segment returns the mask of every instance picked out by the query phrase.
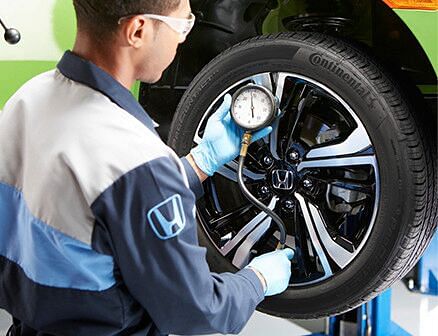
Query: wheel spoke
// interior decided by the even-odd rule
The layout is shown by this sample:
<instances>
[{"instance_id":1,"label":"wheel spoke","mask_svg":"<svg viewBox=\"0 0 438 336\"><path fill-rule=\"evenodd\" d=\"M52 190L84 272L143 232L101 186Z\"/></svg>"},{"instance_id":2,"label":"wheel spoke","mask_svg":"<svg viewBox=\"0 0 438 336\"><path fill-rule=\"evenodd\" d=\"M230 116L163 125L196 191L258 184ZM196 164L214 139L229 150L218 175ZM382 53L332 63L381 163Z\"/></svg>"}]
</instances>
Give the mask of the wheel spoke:
<instances>
[{"instance_id":1,"label":"wheel spoke","mask_svg":"<svg viewBox=\"0 0 438 336\"><path fill-rule=\"evenodd\" d=\"M242 268L248 264L251 252L251 251L254 246L266 232L270 227L272 219L269 217L265 217L261 224L256 227L246 238L244 241L239 247L236 252L232 262L237 268Z\"/></svg>"},{"instance_id":2,"label":"wheel spoke","mask_svg":"<svg viewBox=\"0 0 438 336\"><path fill-rule=\"evenodd\" d=\"M278 160L279 159L278 148L278 138L279 122L281 121L277 117L272 126L273 130L270 134L265 141L269 143L270 151L273 157ZM284 87L285 81L288 75L284 73L277 73L274 75L275 89L275 96L277 100L278 104L280 104L283 98L284 92Z\"/></svg>"},{"instance_id":3,"label":"wheel spoke","mask_svg":"<svg viewBox=\"0 0 438 336\"><path fill-rule=\"evenodd\" d=\"M350 245L354 251L349 251L337 243L328 232L326 223L318 207L311 203L306 201L300 194L295 194L300 203L308 230L312 240L312 244L314 245L325 271L324 263L328 264L328 261L323 249L317 250L322 247L323 247L331 259L342 269L346 267L354 257L355 253L353 245Z\"/></svg>"},{"instance_id":4,"label":"wheel spoke","mask_svg":"<svg viewBox=\"0 0 438 336\"><path fill-rule=\"evenodd\" d=\"M307 201L299 194L295 192L295 196L300 204L301 209L304 217L305 222L311 241L311 242L320 261L326 277L331 276L333 273L332 269L329 263L326 255L322 247L315 229L314 220L311 212L309 209L309 205Z\"/></svg>"},{"instance_id":5,"label":"wheel spoke","mask_svg":"<svg viewBox=\"0 0 438 336\"><path fill-rule=\"evenodd\" d=\"M292 127L289 132L288 146L286 147L289 148L293 142L293 138L296 128L301 117L305 106L307 101L307 96L310 92L310 90L306 96L304 96L307 86L308 85L304 85L303 89L301 90L299 103L296 109L296 113L292 121Z\"/></svg>"},{"instance_id":6,"label":"wheel spoke","mask_svg":"<svg viewBox=\"0 0 438 336\"><path fill-rule=\"evenodd\" d=\"M375 155L364 155L360 156L356 155L357 156L353 156L326 158L312 160L306 160L301 162L297 167L297 171L302 171L300 170L311 168L323 168L342 167L364 165L372 165L377 173L377 161Z\"/></svg>"},{"instance_id":7,"label":"wheel spoke","mask_svg":"<svg viewBox=\"0 0 438 336\"><path fill-rule=\"evenodd\" d=\"M284 73L276 73L274 77L275 87L275 97L277 98L278 102L279 105L282 101L284 93L284 89L285 81L288 76L288 74Z\"/></svg>"},{"instance_id":8,"label":"wheel spoke","mask_svg":"<svg viewBox=\"0 0 438 336\"><path fill-rule=\"evenodd\" d=\"M353 259L354 255L354 251L350 252L335 242L327 230L325 221L320 211L314 204L308 203L310 214L312 218L317 232L322 244L330 257L337 265L343 269Z\"/></svg>"},{"instance_id":9,"label":"wheel spoke","mask_svg":"<svg viewBox=\"0 0 438 336\"><path fill-rule=\"evenodd\" d=\"M232 161L219 168L216 173L232 181L237 183L237 177L238 163L234 161ZM264 179L264 175L255 173L246 168L244 168L243 173L244 178L256 181Z\"/></svg>"},{"instance_id":10,"label":"wheel spoke","mask_svg":"<svg viewBox=\"0 0 438 336\"><path fill-rule=\"evenodd\" d=\"M270 73L261 73L251 77L252 80L255 84L260 85L266 88L271 91L273 91L273 87L271 79Z\"/></svg>"},{"instance_id":11,"label":"wheel spoke","mask_svg":"<svg viewBox=\"0 0 438 336\"><path fill-rule=\"evenodd\" d=\"M280 159L278 153L278 137L279 123L279 119L277 118L271 125L273 129L271 133L269 134L268 138L270 151L273 157L278 160Z\"/></svg>"},{"instance_id":12,"label":"wheel spoke","mask_svg":"<svg viewBox=\"0 0 438 336\"><path fill-rule=\"evenodd\" d=\"M362 152L363 151L372 146L371 142L364 127L360 125L350 134L346 140L340 143L332 145L325 146L318 148L313 149L308 152L306 158L310 159L321 158L350 155Z\"/></svg>"},{"instance_id":13,"label":"wheel spoke","mask_svg":"<svg viewBox=\"0 0 438 336\"><path fill-rule=\"evenodd\" d=\"M267 215L265 212L261 212L250 221L228 242L221 248L221 252L223 255L227 255L240 243L252 232L266 219ZM277 197L273 197L269 205L268 206L271 210L274 209L278 199Z\"/></svg>"},{"instance_id":14,"label":"wheel spoke","mask_svg":"<svg viewBox=\"0 0 438 336\"><path fill-rule=\"evenodd\" d=\"M255 206L250 203L251 204L245 204L235 209L230 212L224 214L223 212L220 216L220 217L213 219L210 222L211 227L217 230L233 221L242 216Z\"/></svg>"},{"instance_id":15,"label":"wheel spoke","mask_svg":"<svg viewBox=\"0 0 438 336\"><path fill-rule=\"evenodd\" d=\"M299 217L298 211L295 211L294 214L295 240L296 244L295 248L297 256L296 257L297 262L299 271L301 276L308 277L310 273L309 267L310 269L311 264L306 235L305 225L302 225L302 219L300 215Z\"/></svg>"},{"instance_id":16,"label":"wheel spoke","mask_svg":"<svg viewBox=\"0 0 438 336\"><path fill-rule=\"evenodd\" d=\"M218 193L216 187L216 181L213 179L208 179L204 184L205 191L205 195L211 196L205 198L210 202L211 206L214 210L213 211L214 214L219 214L223 212L218 196Z\"/></svg>"}]
</instances>

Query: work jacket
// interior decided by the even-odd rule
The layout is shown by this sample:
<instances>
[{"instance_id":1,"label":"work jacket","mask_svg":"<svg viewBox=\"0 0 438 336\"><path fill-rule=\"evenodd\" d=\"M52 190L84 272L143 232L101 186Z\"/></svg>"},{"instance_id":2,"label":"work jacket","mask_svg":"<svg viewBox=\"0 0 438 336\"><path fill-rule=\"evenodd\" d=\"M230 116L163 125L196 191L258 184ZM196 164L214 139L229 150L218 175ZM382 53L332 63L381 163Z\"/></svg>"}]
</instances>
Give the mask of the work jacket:
<instances>
[{"instance_id":1,"label":"work jacket","mask_svg":"<svg viewBox=\"0 0 438 336\"><path fill-rule=\"evenodd\" d=\"M70 335L79 336L195 334L212 333L239 333L264 296L261 283L252 270L244 269L235 274L210 272L206 259L206 249L198 245L195 202L203 193L202 186L194 170L185 159L181 159L161 141L155 130L156 125L129 91L102 69L70 52L66 52L55 70L39 75L28 82L8 101L0 115L0 307L8 311L16 320L16 333L20 335Z\"/></svg>"}]
</instances>

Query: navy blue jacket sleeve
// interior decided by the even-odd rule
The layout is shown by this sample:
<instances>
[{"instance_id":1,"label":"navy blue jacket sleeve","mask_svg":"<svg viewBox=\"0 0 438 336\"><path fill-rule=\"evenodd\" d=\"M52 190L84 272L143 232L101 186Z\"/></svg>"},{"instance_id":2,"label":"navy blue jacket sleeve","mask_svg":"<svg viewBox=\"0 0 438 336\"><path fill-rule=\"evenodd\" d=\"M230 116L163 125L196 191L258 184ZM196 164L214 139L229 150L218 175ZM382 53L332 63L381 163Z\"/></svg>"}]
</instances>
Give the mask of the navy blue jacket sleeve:
<instances>
[{"instance_id":1,"label":"navy blue jacket sleeve","mask_svg":"<svg viewBox=\"0 0 438 336\"><path fill-rule=\"evenodd\" d=\"M203 196L204 192L204 190L199 178L192 166L190 164L186 157L181 158L182 162L187 175L190 187L190 188L194 193L196 197L196 199L198 199Z\"/></svg>"},{"instance_id":2,"label":"navy blue jacket sleeve","mask_svg":"<svg viewBox=\"0 0 438 336\"><path fill-rule=\"evenodd\" d=\"M227 273L218 274L210 272L206 259L206 249L198 245L195 215L195 197L192 191L186 187L177 165L172 159L166 157L157 159L137 168L120 178L97 199L92 206L93 213L101 224L106 225L110 233L115 251L115 260L120 269L123 280L133 297L143 306L162 333L184 334L223 333L238 333L245 325L257 306L264 298L262 285L254 272L248 269L241 270L235 274Z\"/></svg>"}]
</instances>

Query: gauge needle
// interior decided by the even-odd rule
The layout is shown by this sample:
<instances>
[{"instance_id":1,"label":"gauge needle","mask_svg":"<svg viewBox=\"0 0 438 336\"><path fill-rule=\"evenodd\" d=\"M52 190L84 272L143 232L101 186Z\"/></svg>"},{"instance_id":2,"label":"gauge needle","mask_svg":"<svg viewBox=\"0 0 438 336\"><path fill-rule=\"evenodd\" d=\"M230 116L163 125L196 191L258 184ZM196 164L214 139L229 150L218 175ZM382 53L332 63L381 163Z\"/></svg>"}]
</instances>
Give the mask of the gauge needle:
<instances>
[{"instance_id":1,"label":"gauge needle","mask_svg":"<svg viewBox=\"0 0 438 336\"><path fill-rule=\"evenodd\" d=\"M251 92L251 106L252 118L254 118L254 111L253 96L253 92Z\"/></svg>"}]
</instances>

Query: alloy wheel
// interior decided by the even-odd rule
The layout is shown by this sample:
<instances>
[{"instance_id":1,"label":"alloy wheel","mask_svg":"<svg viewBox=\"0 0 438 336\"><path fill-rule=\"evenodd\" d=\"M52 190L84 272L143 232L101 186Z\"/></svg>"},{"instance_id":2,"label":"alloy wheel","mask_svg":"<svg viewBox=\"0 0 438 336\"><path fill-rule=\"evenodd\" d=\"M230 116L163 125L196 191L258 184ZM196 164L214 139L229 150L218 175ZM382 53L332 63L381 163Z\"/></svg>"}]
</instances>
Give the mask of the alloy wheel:
<instances>
[{"instance_id":1,"label":"alloy wheel","mask_svg":"<svg viewBox=\"0 0 438 336\"><path fill-rule=\"evenodd\" d=\"M315 80L293 73L261 73L241 80L229 87L216 98L203 116L195 134L194 143L200 143L207 119L221 103L226 93L232 94L243 85L251 83L262 85L273 92L280 103L280 116L273 125L273 131L269 136L251 145L244 169L245 182L251 192L285 221L287 233L287 245L297 251L292 263L291 286L310 285L327 279L342 271L357 257L372 231L378 208L380 183L377 159L372 142L362 122L346 102L332 90ZM205 182L205 197L199 201L197 213L202 227L219 252L237 268L243 268L251 258L274 249L278 242L279 235L270 218L247 201L240 192L237 183L237 159L220 169L214 176Z\"/></svg>"}]
</instances>

